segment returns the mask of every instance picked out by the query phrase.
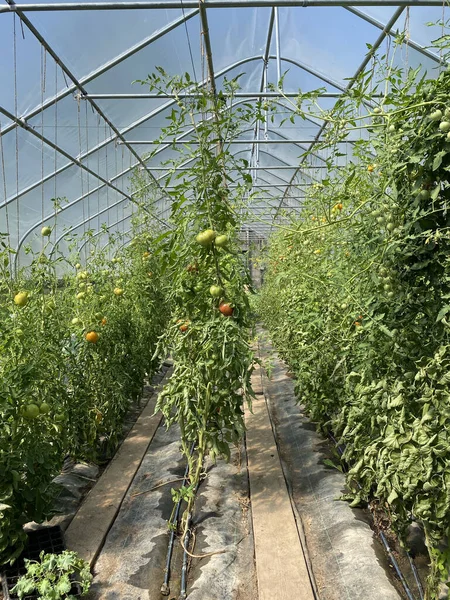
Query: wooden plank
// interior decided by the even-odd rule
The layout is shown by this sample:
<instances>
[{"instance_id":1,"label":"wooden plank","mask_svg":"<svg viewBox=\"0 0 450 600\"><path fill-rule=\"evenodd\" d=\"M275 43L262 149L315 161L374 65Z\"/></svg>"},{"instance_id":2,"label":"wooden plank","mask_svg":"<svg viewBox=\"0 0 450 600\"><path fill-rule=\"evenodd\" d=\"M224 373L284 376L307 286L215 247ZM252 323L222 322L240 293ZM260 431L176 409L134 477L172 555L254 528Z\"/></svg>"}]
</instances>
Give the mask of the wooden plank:
<instances>
[{"instance_id":1,"label":"wooden plank","mask_svg":"<svg viewBox=\"0 0 450 600\"><path fill-rule=\"evenodd\" d=\"M314 596L309 577L307 568L282 470L262 388L260 368L258 366L252 377L252 384L257 395L257 399L253 401L253 414L246 410L247 446L253 526L255 542L256 565L258 584L258 596L259 600L314 600Z\"/></svg>"},{"instance_id":2,"label":"wooden plank","mask_svg":"<svg viewBox=\"0 0 450 600\"><path fill-rule=\"evenodd\" d=\"M143 411L116 454L98 481L89 493L66 531L65 538L68 549L78 552L81 557L93 565L109 530L116 517L123 500L144 457L162 418L162 414L153 415L158 394L154 393L150 398Z\"/></svg>"}]
</instances>

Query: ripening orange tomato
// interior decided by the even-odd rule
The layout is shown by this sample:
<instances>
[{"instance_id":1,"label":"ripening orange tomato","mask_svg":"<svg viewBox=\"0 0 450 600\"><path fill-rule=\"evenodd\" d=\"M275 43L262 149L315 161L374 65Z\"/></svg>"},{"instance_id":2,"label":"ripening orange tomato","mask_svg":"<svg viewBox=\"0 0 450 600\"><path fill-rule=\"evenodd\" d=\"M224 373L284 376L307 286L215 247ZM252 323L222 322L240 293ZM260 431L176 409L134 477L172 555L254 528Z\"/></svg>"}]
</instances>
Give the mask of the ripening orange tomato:
<instances>
[{"instance_id":1,"label":"ripening orange tomato","mask_svg":"<svg viewBox=\"0 0 450 600\"><path fill-rule=\"evenodd\" d=\"M97 343L99 339L99 335L97 332L93 331L90 331L86 333L85 338L88 342L96 344Z\"/></svg>"}]
</instances>

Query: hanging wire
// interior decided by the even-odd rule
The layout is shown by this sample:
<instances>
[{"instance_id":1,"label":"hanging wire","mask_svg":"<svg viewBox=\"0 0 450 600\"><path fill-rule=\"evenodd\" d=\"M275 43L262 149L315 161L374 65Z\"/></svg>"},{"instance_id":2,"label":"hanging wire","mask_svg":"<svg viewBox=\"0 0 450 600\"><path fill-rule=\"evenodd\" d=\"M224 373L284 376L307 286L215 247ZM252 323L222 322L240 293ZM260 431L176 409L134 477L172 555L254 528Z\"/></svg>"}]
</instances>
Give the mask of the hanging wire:
<instances>
[{"instance_id":1,"label":"hanging wire","mask_svg":"<svg viewBox=\"0 0 450 600\"><path fill-rule=\"evenodd\" d=\"M121 173L123 173L124 169L124 145L121 145ZM122 214L123 218L125 215L125 201L122 205L123 209ZM125 224L123 219L122 224L122 232L124 232L125 228ZM123 185L123 179L122 181L122 187ZM130 155L131 157L131 153L129 153Z\"/></svg>"},{"instance_id":2,"label":"hanging wire","mask_svg":"<svg viewBox=\"0 0 450 600\"><path fill-rule=\"evenodd\" d=\"M445 33L445 13L446 1L448 0L443 0L442 5L442 10L441 31L441 37L444 37ZM441 43L440 48L440 55L439 72L441 72L443 67L444 67L443 54L443 46Z\"/></svg>"},{"instance_id":3,"label":"hanging wire","mask_svg":"<svg viewBox=\"0 0 450 600\"><path fill-rule=\"evenodd\" d=\"M1 159L2 173L4 193L5 209L6 227L6 231L8 238L8 245L10 245L10 233L9 220L8 203L6 202L7 198L7 192L6 173L4 153L3 144L3 136L0 136L0 155ZM1 129L1 121L0 123L0 131Z\"/></svg>"},{"instance_id":4,"label":"hanging wire","mask_svg":"<svg viewBox=\"0 0 450 600\"><path fill-rule=\"evenodd\" d=\"M106 166L105 177L108 182L109 180L109 176L108 171L109 173L108 162L108 145L110 144L106 144L105 149L105 158ZM106 204L108 208L109 206L109 185L107 185L106 188ZM109 211L106 211L107 217L107 223L109 227L110 222L110 218ZM107 125L105 121L105 141L107 138Z\"/></svg>"},{"instance_id":5,"label":"hanging wire","mask_svg":"<svg viewBox=\"0 0 450 600\"><path fill-rule=\"evenodd\" d=\"M190 37L186 19L185 14L185 12L183 4L183 0L181 0L181 8L184 20L184 24L187 40L189 51L193 72L195 82L198 83L193 55Z\"/></svg>"},{"instance_id":6,"label":"hanging wire","mask_svg":"<svg viewBox=\"0 0 450 600\"><path fill-rule=\"evenodd\" d=\"M117 155L118 151L118 140L117 137L114 143L114 173L117 174L118 172L118 159ZM117 204L116 211L117 222L119 219L120 204ZM120 227L120 223L117 229L118 231Z\"/></svg>"},{"instance_id":7,"label":"hanging wire","mask_svg":"<svg viewBox=\"0 0 450 600\"><path fill-rule=\"evenodd\" d=\"M100 214L99 216L100 210L100 187L97 192L97 229L100 230ZM97 114L97 149L100 145L100 129L101 121L100 116L101 115ZM100 152L101 151L97 150L97 172L100 173Z\"/></svg>"},{"instance_id":8,"label":"hanging wire","mask_svg":"<svg viewBox=\"0 0 450 600\"><path fill-rule=\"evenodd\" d=\"M16 118L18 118L18 97L17 74L17 50L16 27L17 15L14 13L13 20L13 56L14 78L14 109ZM18 128L16 125L15 130L15 143L16 165L16 194L19 195L19 151ZM20 199L17 199L16 214L17 242L20 238Z\"/></svg>"},{"instance_id":9,"label":"hanging wire","mask_svg":"<svg viewBox=\"0 0 450 600\"><path fill-rule=\"evenodd\" d=\"M79 152L79 157L83 156L82 155L82 147L81 126L80 103L80 98L81 97L77 96L77 122L78 130ZM81 196L84 196L84 188L83 169L80 168L81 186ZM84 233L85 231L85 203L83 199L82 204L82 214Z\"/></svg>"},{"instance_id":10,"label":"hanging wire","mask_svg":"<svg viewBox=\"0 0 450 600\"><path fill-rule=\"evenodd\" d=\"M58 147L58 103L57 99L58 85L58 65L55 61L55 109L54 111L55 115L54 128L55 146ZM56 176L58 153L55 147L54 154L54 173L55 171L54 180L54 238L56 242L56 233L57 211L57 174Z\"/></svg>"},{"instance_id":11,"label":"hanging wire","mask_svg":"<svg viewBox=\"0 0 450 600\"><path fill-rule=\"evenodd\" d=\"M43 137L44 135L44 108L43 110L46 80L46 49L41 45L41 61L40 65L41 71L41 132L42 136L41 143L41 179L44 180L44 162L45 150ZM41 182L41 221L44 222L45 212L45 184ZM45 244L43 235L41 238L41 251Z\"/></svg>"},{"instance_id":12,"label":"hanging wire","mask_svg":"<svg viewBox=\"0 0 450 600\"><path fill-rule=\"evenodd\" d=\"M88 114L88 104L89 103L85 102L85 127L86 135L85 133L86 141L86 155L89 151L89 137ZM88 220L91 216L90 207L90 176L91 175L87 174L87 206ZM91 251L91 244L90 239L87 244L87 247L85 251L85 256L87 250ZM86 230L86 223L85 225L85 232ZM83 203L84 206L84 200Z\"/></svg>"}]
</instances>

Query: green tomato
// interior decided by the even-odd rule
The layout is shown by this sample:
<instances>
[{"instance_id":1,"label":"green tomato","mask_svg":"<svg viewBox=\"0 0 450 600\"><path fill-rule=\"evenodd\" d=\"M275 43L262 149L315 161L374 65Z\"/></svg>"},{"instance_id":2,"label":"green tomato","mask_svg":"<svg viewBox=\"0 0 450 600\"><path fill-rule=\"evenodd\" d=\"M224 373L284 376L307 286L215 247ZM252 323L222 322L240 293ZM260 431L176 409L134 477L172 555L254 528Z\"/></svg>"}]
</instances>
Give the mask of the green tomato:
<instances>
[{"instance_id":1,"label":"green tomato","mask_svg":"<svg viewBox=\"0 0 450 600\"><path fill-rule=\"evenodd\" d=\"M76 296L77 299L79 300L83 300L85 298L86 294L85 292L79 292Z\"/></svg>"},{"instance_id":2,"label":"green tomato","mask_svg":"<svg viewBox=\"0 0 450 600\"><path fill-rule=\"evenodd\" d=\"M27 304L29 299L29 295L28 292L20 292L14 296L14 302L17 306L22 307L23 307Z\"/></svg>"},{"instance_id":3,"label":"green tomato","mask_svg":"<svg viewBox=\"0 0 450 600\"><path fill-rule=\"evenodd\" d=\"M445 133L450 132L450 122L448 121L442 121L439 126L440 131L444 132Z\"/></svg>"},{"instance_id":4,"label":"green tomato","mask_svg":"<svg viewBox=\"0 0 450 600\"><path fill-rule=\"evenodd\" d=\"M23 411L23 416L30 419L34 419L38 417L40 413L39 406L33 403L29 403L31 404L26 405Z\"/></svg>"},{"instance_id":5,"label":"green tomato","mask_svg":"<svg viewBox=\"0 0 450 600\"><path fill-rule=\"evenodd\" d=\"M79 318L76 317L71 320L72 325L80 325L82 322L80 318Z\"/></svg>"},{"instance_id":6,"label":"green tomato","mask_svg":"<svg viewBox=\"0 0 450 600\"><path fill-rule=\"evenodd\" d=\"M387 229L390 233L391 232L395 229L395 227L394 223L390 222L387 225Z\"/></svg>"},{"instance_id":7,"label":"green tomato","mask_svg":"<svg viewBox=\"0 0 450 600\"><path fill-rule=\"evenodd\" d=\"M211 246L216 236L216 232L212 229L208 229L201 232L196 236L196 241L202 246L207 248Z\"/></svg>"},{"instance_id":8,"label":"green tomato","mask_svg":"<svg viewBox=\"0 0 450 600\"><path fill-rule=\"evenodd\" d=\"M441 110L436 110L429 114L431 120L434 121L439 121L441 120L443 115Z\"/></svg>"},{"instance_id":9,"label":"green tomato","mask_svg":"<svg viewBox=\"0 0 450 600\"><path fill-rule=\"evenodd\" d=\"M221 287L216 285L212 285L210 288L210 295L217 298L221 296L223 291Z\"/></svg>"},{"instance_id":10,"label":"green tomato","mask_svg":"<svg viewBox=\"0 0 450 600\"><path fill-rule=\"evenodd\" d=\"M46 226L44 226L41 230L41 234L43 237L47 237L50 236L52 231L50 227Z\"/></svg>"},{"instance_id":11,"label":"green tomato","mask_svg":"<svg viewBox=\"0 0 450 600\"><path fill-rule=\"evenodd\" d=\"M225 234L224 234L217 236L215 239L215 245L218 247L222 248L226 246L229 240L227 235Z\"/></svg>"},{"instance_id":12,"label":"green tomato","mask_svg":"<svg viewBox=\"0 0 450 600\"><path fill-rule=\"evenodd\" d=\"M51 408L49 404L45 402L44 402L39 406L39 410L40 414L47 414L50 412Z\"/></svg>"},{"instance_id":13,"label":"green tomato","mask_svg":"<svg viewBox=\"0 0 450 600\"><path fill-rule=\"evenodd\" d=\"M430 198L430 192L427 190L421 190L418 195L418 199L421 200L426 200Z\"/></svg>"}]
</instances>

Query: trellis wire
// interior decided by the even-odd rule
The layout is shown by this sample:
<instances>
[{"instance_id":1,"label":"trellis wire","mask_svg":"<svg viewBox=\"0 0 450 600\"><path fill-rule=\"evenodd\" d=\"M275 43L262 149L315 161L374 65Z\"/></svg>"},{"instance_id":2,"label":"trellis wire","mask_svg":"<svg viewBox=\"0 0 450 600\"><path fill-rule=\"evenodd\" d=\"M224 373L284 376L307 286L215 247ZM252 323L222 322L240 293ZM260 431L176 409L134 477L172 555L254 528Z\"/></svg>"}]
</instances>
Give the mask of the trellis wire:
<instances>
[{"instance_id":1,"label":"trellis wire","mask_svg":"<svg viewBox=\"0 0 450 600\"><path fill-rule=\"evenodd\" d=\"M17 52L16 29L16 23L17 17L14 13L13 22L13 58L14 80L14 110L16 118L18 117L18 100L17 77ZM16 194L19 194L19 151L18 130L18 126L15 129L15 143L16 165ZM16 209L16 217L17 239L18 241L20 238L20 202L18 199Z\"/></svg>"}]
</instances>

